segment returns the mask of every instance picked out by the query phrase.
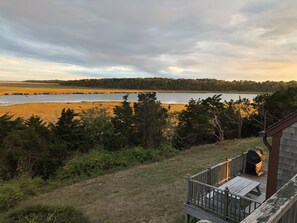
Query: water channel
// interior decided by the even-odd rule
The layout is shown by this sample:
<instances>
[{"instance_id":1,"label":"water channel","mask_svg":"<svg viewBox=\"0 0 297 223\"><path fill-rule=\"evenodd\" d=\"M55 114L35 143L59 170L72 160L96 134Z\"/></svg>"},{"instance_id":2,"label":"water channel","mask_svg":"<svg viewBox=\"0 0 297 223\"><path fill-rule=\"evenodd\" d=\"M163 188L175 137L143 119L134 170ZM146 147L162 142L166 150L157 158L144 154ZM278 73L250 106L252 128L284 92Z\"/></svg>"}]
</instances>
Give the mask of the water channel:
<instances>
[{"instance_id":1,"label":"water channel","mask_svg":"<svg viewBox=\"0 0 297 223\"><path fill-rule=\"evenodd\" d=\"M12 105L13 104L35 103L58 102L94 102L122 101L123 99L124 93L114 93L110 94L68 94L46 95L8 95L0 96L0 106ZM229 93L219 93L215 92L211 93L210 92L206 93L186 92L183 93L179 92L180 93L157 93L157 98L161 103L170 104L187 104L191 98L196 99L204 99L208 97L211 97L217 94L222 94L222 100L230 101L231 99L236 100L240 98L246 98L252 100L257 95L255 94ZM129 94L129 101L134 102L138 100L137 94L133 93L134 94Z\"/></svg>"}]
</instances>

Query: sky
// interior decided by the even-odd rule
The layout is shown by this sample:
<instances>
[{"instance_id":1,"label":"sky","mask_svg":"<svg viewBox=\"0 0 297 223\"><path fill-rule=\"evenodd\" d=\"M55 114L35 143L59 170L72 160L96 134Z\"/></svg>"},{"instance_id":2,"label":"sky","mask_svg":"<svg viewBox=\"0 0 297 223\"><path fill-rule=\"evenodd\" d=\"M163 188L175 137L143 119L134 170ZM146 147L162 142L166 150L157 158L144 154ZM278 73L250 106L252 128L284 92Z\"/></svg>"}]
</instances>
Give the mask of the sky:
<instances>
[{"instance_id":1,"label":"sky","mask_svg":"<svg viewBox=\"0 0 297 223\"><path fill-rule=\"evenodd\" d=\"M212 78L224 80L251 80L262 81L269 80L284 81L297 80L297 0L291 0L133 0L4 0L0 0L0 80L34 80L98 78L148 77L185 78Z\"/></svg>"}]
</instances>

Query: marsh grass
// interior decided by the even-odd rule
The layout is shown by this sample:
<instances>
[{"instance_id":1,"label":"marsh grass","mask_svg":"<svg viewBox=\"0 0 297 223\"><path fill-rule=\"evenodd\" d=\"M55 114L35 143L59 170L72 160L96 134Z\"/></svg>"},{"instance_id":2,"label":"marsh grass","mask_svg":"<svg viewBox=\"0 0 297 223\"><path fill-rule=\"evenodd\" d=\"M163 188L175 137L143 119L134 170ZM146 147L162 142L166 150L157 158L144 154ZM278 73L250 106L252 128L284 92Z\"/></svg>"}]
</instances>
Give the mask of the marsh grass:
<instances>
[{"instance_id":1,"label":"marsh grass","mask_svg":"<svg viewBox=\"0 0 297 223\"><path fill-rule=\"evenodd\" d=\"M83 87L67 86L63 86L56 83L41 83L19 82L0 82L0 95L7 95L20 94L24 95L43 94L71 94L76 93L85 94L108 93L132 93L145 92L143 91L139 90L135 90L113 89L109 89L89 88Z\"/></svg>"},{"instance_id":2,"label":"marsh grass","mask_svg":"<svg viewBox=\"0 0 297 223\"><path fill-rule=\"evenodd\" d=\"M152 92L201 92L210 92L208 91L200 91L170 90L140 90L134 89L136 90L130 89L112 89L94 88L88 87L66 86L60 85L57 83L42 83L20 82L0 82L0 95L7 95L20 94L24 95L45 94L87 94L122 93L129 93ZM251 93L249 92L240 92L243 93ZM236 93L235 91L231 93Z\"/></svg>"},{"instance_id":3,"label":"marsh grass","mask_svg":"<svg viewBox=\"0 0 297 223\"><path fill-rule=\"evenodd\" d=\"M6 106L0 106L0 116L8 113L17 117L22 117L27 118L32 115L36 115L41 117L44 121L49 122L56 122L60 116L63 108L68 108L72 109L76 112L80 112L84 109L94 108L96 107L105 109L109 114L113 115L113 109L115 106L119 106L122 104L119 102L92 102L70 103L57 103L51 102L53 103L35 103L21 104ZM179 112L184 109L185 105L181 104L172 104L170 112ZM167 108L169 106L165 104L163 106Z\"/></svg>"}]
</instances>

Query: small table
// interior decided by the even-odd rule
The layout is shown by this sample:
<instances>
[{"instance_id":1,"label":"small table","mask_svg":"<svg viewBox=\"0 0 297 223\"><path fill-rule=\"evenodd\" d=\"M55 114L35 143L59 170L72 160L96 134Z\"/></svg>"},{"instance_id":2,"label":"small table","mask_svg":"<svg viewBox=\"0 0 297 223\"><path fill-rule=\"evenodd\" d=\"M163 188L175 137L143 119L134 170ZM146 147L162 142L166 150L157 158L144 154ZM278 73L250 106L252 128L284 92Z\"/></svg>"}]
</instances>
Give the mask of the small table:
<instances>
[{"instance_id":1,"label":"small table","mask_svg":"<svg viewBox=\"0 0 297 223\"><path fill-rule=\"evenodd\" d=\"M244 196L251 192L253 192L257 194L257 195L261 195L261 192L259 188L260 183L243 177L238 176L234 178L217 188L224 191L227 186L228 188L230 193L233 193L242 196ZM253 190L257 189L256 190L256 191Z\"/></svg>"}]
</instances>

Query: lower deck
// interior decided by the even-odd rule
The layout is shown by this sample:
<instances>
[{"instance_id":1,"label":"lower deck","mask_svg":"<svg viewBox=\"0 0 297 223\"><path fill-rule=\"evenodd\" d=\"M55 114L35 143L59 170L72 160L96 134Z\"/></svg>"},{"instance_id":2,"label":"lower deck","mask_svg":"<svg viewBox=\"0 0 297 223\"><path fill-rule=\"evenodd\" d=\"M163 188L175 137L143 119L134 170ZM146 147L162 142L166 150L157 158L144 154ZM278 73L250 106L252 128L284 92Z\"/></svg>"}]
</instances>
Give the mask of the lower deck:
<instances>
[{"instance_id":1,"label":"lower deck","mask_svg":"<svg viewBox=\"0 0 297 223\"><path fill-rule=\"evenodd\" d=\"M255 210L265 201L266 195L267 167L263 167L264 174L260 176L250 175L244 173L245 165L245 154L239 156L210 168L195 175L187 178L187 199L184 208L186 215L186 222L189 222L189 217L191 216L203 220L209 220L214 223L227 222L240 222ZM233 185L239 182L240 180L243 185Z\"/></svg>"}]
</instances>

